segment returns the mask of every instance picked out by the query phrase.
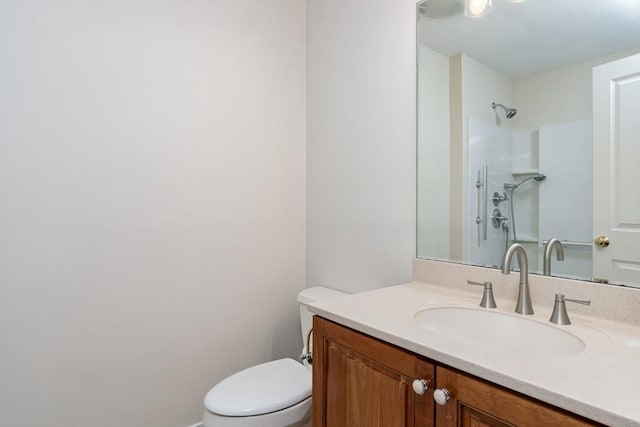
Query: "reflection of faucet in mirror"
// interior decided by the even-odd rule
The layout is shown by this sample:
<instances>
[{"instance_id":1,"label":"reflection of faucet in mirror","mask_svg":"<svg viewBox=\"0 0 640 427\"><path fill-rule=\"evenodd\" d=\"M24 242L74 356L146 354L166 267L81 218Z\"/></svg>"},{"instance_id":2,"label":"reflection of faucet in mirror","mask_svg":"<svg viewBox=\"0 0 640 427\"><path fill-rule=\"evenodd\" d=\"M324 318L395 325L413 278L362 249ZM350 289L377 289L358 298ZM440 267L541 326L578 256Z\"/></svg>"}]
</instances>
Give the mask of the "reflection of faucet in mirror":
<instances>
[{"instance_id":1,"label":"reflection of faucet in mirror","mask_svg":"<svg viewBox=\"0 0 640 427\"><path fill-rule=\"evenodd\" d=\"M564 261L564 249L562 245L560 240L556 238L552 238L545 244L544 251L543 274L549 276L551 273L551 257L554 246L556 249L556 255L558 261Z\"/></svg>"},{"instance_id":2,"label":"reflection of faucet in mirror","mask_svg":"<svg viewBox=\"0 0 640 427\"><path fill-rule=\"evenodd\" d=\"M513 237L513 241L517 241L516 226L515 228L514 202L514 191L521 186L527 182L531 180L535 180L536 182L540 182L546 180L546 175L542 174L538 174L522 180L518 183L505 183L504 188L508 193L508 199L510 203L510 208L511 226Z\"/></svg>"},{"instance_id":3,"label":"reflection of faucet in mirror","mask_svg":"<svg viewBox=\"0 0 640 427\"><path fill-rule=\"evenodd\" d=\"M516 253L520 270L520 277L519 290L515 312L521 314L529 315L534 314L531 301L528 280L528 259L526 251L524 247L517 243L513 243L506 251L502 263L502 274L510 274L510 266L513 255Z\"/></svg>"}]
</instances>

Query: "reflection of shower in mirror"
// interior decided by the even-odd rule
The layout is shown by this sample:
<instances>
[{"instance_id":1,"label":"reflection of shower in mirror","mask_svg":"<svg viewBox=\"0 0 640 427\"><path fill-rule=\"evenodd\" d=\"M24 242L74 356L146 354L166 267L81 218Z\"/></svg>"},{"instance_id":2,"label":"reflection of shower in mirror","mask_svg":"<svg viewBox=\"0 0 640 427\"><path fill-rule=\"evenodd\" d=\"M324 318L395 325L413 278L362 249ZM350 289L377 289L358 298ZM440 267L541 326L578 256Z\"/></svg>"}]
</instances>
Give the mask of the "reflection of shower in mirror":
<instances>
[{"instance_id":1,"label":"reflection of shower in mirror","mask_svg":"<svg viewBox=\"0 0 640 427\"><path fill-rule=\"evenodd\" d=\"M541 182L546 179L546 175L542 174L537 174L521 181L516 183L504 183L504 189L509 192L508 196L510 211L509 213L511 218L511 229L513 237L513 241L517 241L516 226L516 222L514 210L514 191L524 184L531 180L535 180L535 182Z\"/></svg>"},{"instance_id":2,"label":"reflection of shower in mirror","mask_svg":"<svg viewBox=\"0 0 640 427\"><path fill-rule=\"evenodd\" d=\"M496 107L501 107L504 111L506 118L509 119L513 118L517 113L517 110L514 108L506 107L505 105L498 103L492 102L492 109L496 110Z\"/></svg>"},{"instance_id":3,"label":"reflection of shower in mirror","mask_svg":"<svg viewBox=\"0 0 640 427\"><path fill-rule=\"evenodd\" d=\"M505 190L510 190L512 191L516 189L525 183L533 179L537 182L544 181L547 177L543 174L538 174L536 175L528 178L518 183L505 183L504 186Z\"/></svg>"}]
</instances>

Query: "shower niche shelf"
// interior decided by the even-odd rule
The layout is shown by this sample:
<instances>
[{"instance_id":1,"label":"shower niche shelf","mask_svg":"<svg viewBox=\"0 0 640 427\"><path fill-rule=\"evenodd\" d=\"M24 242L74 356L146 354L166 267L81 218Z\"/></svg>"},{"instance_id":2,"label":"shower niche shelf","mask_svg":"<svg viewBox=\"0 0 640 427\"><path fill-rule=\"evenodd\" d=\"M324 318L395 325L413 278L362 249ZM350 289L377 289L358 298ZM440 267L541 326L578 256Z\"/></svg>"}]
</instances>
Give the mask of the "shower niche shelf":
<instances>
[{"instance_id":1,"label":"shower niche shelf","mask_svg":"<svg viewBox=\"0 0 640 427\"><path fill-rule=\"evenodd\" d=\"M538 169L518 169L520 170L515 170L511 171L512 176L527 175L532 175L540 173Z\"/></svg>"}]
</instances>

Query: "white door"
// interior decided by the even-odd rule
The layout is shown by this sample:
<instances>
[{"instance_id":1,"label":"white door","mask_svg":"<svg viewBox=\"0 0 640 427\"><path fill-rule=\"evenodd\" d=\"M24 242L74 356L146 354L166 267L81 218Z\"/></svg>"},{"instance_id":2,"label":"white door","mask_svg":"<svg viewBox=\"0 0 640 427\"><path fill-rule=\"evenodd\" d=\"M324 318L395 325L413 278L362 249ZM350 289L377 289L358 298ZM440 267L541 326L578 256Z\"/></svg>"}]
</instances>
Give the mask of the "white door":
<instances>
[{"instance_id":1,"label":"white door","mask_svg":"<svg viewBox=\"0 0 640 427\"><path fill-rule=\"evenodd\" d=\"M640 285L640 54L594 67L593 72L593 123L594 129L593 174L594 178L593 235L594 239L603 236L609 239L609 246L593 246L593 277L607 279L612 283Z\"/></svg>"}]
</instances>

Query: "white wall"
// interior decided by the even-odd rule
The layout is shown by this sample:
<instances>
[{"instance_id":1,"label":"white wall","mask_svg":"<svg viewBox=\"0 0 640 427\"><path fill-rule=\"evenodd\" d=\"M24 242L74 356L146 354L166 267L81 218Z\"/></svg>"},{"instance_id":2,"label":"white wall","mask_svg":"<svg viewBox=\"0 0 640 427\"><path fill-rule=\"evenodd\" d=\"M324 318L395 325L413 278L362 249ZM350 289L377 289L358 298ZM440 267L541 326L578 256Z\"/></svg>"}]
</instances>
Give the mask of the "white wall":
<instances>
[{"instance_id":1,"label":"white wall","mask_svg":"<svg viewBox=\"0 0 640 427\"><path fill-rule=\"evenodd\" d=\"M449 58L422 45L418 45L418 59L419 65L417 78L418 100L417 116L418 124L417 155L419 167L417 171L417 235L422 237L417 239L417 256L445 260L450 260L449 232L450 228L450 218L449 203L451 192L449 179L450 153L449 112L450 108L449 79Z\"/></svg>"},{"instance_id":2,"label":"white wall","mask_svg":"<svg viewBox=\"0 0 640 427\"><path fill-rule=\"evenodd\" d=\"M321 284L352 292L409 281L411 277L411 260L415 255L415 1L407 0L393 1L329 1L311 0L307 7L307 285Z\"/></svg>"},{"instance_id":3,"label":"white wall","mask_svg":"<svg viewBox=\"0 0 640 427\"><path fill-rule=\"evenodd\" d=\"M200 2L0 1L0 353L0 426L179 427L200 420L204 394L215 382L238 369L260 361L298 354L300 347L296 294L304 285L304 2L259 0ZM400 123L398 140L410 139L411 131L402 130L410 114ZM410 163L400 149L392 163ZM393 255L408 264L411 258L406 252Z\"/></svg>"},{"instance_id":4,"label":"white wall","mask_svg":"<svg viewBox=\"0 0 640 427\"><path fill-rule=\"evenodd\" d=\"M510 77L465 54L461 54L462 59L463 99L463 116L472 118L488 123L493 123L497 126L510 127L510 119L505 118L502 110L495 110L490 107L493 102L511 105L513 98L513 83Z\"/></svg>"},{"instance_id":5,"label":"white wall","mask_svg":"<svg viewBox=\"0 0 640 427\"><path fill-rule=\"evenodd\" d=\"M520 129L530 129L545 125L571 122L592 119L592 67L636 53L638 51L628 51L574 64L559 68L514 79L514 107L518 109L518 114L513 120L515 126Z\"/></svg>"}]
</instances>

